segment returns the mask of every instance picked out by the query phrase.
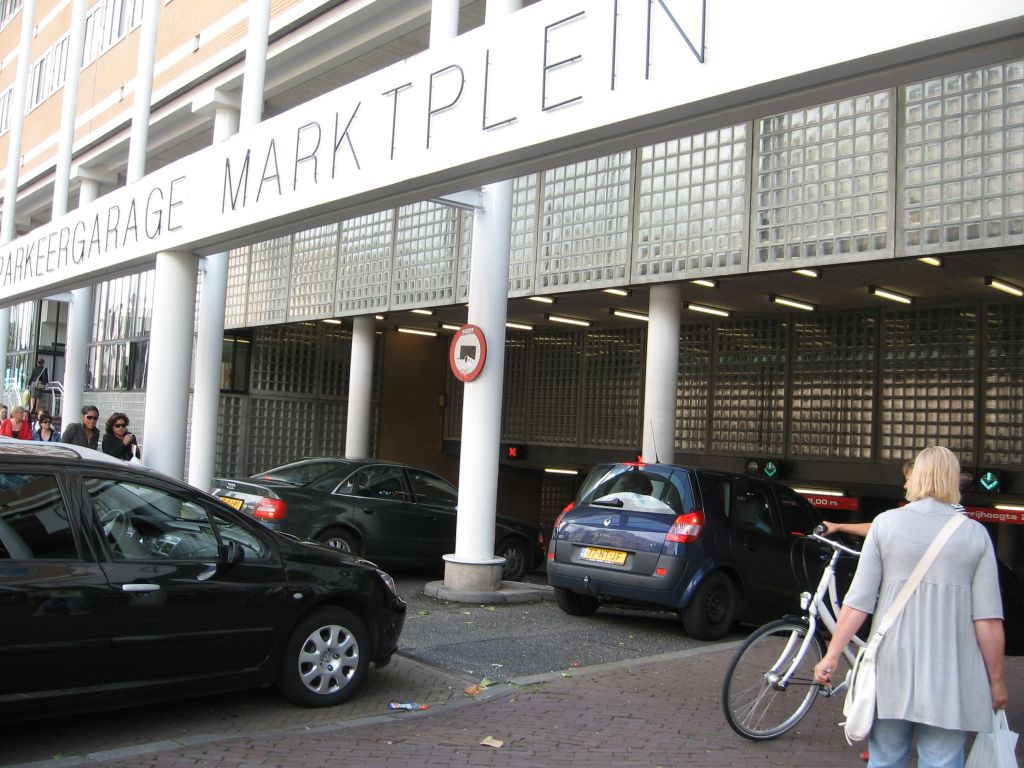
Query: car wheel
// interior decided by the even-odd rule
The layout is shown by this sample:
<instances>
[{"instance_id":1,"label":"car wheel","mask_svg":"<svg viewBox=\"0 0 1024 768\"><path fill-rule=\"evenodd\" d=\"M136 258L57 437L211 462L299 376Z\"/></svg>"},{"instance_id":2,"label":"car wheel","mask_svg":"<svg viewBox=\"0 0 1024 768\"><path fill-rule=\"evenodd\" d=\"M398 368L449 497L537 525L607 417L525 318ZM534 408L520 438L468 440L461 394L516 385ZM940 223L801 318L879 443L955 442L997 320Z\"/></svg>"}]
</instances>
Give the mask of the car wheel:
<instances>
[{"instance_id":1,"label":"car wheel","mask_svg":"<svg viewBox=\"0 0 1024 768\"><path fill-rule=\"evenodd\" d=\"M567 614L577 616L584 616L591 615L596 612L600 604L599 600L588 595L583 595L561 587L554 587L554 593L557 605Z\"/></svg>"},{"instance_id":2,"label":"car wheel","mask_svg":"<svg viewBox=\"0 0 1024 768\"><path fill-rule=\"evenodd\" d=\"M355 555L359 554L358 544L355 536L349 532L339 528L329 528L317 535L316 540L340 551Z\"/></svg>"},{"instance_id":3,"label":"car wheel","mask_svg":"<svg viewBox=\"0 0 1024 768\"><path fill-rule=\"evenodd\" d=\"M318 707L334 705L346 700L358 689L366 675L371 653L367 632L363 623L355 614L343 608L331 607L314 610L297 624L286 646L277 685L281 694L295 704L306 707Z\"/></svg>"},{"instance_id":4,"label":"car wheel","mask_svg":"<svg viewBox=\"0 0 1024 768\"><path fill-rule=\"evenodd\" d=\"M736 590L730 578L721 572L715 572L706 577L697 590L692 600L682 614L683 627L691 637L704 640L714 640L722 638L729 630L735 621L737 609L737 597Z\"/></svg>"},{"instance_id":5,"label":"car wheel","mask_svg":"<svg viewBox=\"0 0 1024 768\"><path fill-rule=\"evenodd\" d=\"M499 544L496 554L505 559L502 568L502 579L509 581L521 581L529 570L531 565L529 552L526 546L522 541L515 539L507 539Z\"/></svg>"}]
</instances>

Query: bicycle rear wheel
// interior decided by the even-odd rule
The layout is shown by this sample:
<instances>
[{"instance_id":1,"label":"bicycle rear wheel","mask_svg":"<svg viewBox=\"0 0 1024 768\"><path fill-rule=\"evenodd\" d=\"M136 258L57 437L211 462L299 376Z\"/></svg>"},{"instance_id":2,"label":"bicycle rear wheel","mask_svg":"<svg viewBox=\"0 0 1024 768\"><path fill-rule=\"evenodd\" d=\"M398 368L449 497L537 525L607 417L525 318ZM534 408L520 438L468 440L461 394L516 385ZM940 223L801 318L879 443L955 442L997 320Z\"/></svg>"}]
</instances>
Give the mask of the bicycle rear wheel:
<instances>
[{"instance_id":1,"label":"bicycle rear wheel","mask_svg":"<svg viewBox=\"0 0 1024 768\"><path fill-rule=\"evenodd\" d=\"M752 740L767 740L777 737L794 727L812 706L820 686L814 682L813 668L823 656L822 644L816 636L811 636L805 652L800 656L800 649L808 633L808 623L796 620L783 619L759 627L739 648L726 673L722 691L722 703L727 722L740 735ZM793 670L784 684L781 679L792 666Z\"/></svg>"}]
</instances>

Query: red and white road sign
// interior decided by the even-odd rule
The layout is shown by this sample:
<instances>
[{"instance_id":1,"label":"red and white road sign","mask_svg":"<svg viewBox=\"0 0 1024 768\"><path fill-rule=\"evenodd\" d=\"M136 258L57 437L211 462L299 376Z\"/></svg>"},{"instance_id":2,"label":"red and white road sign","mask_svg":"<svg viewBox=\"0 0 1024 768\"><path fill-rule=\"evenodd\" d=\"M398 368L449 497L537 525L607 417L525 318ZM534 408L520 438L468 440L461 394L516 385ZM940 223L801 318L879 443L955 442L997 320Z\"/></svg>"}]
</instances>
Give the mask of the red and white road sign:
<instances>
[{"instance_id":1,"label":"red and white road sign","mask_svg":"<svg viewBox=\"0 0 1024 768\"><path fill-rule=\"evenodd\" d=\"M479 376L483 369L487 353L486 341L482 330L477 326L470 324L462 325L455 333L452 339L449 350L449 361L452 372L460 381L469 382Z\"/></svg>"}]
</instances>

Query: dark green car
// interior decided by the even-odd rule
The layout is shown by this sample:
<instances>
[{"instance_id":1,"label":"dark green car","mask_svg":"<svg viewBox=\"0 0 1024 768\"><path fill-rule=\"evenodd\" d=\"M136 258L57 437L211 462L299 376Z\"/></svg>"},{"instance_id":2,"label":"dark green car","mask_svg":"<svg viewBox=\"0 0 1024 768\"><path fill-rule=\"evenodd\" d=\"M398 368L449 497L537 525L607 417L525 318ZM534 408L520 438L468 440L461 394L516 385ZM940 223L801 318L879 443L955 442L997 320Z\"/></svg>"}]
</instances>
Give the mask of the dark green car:
<instances>
[{"instance_id":1,"label":"dark green car","mask_svg":"<svg viewBox=\"0 0 1024 768\"><path fill-rule=\"evenodd\" d=\"M422 469L375 459L307 458L259 473L248 479L214 479L212 493L227 504L250 515L272 529L324 543L393 568L441 568L443 555L455 552L457 488L440 476ZM494 554L505 558L502 579L518 581L544 561L544 537L538 528L522 521L501 517L496 521Z\"/></svg>"}]
</instances>

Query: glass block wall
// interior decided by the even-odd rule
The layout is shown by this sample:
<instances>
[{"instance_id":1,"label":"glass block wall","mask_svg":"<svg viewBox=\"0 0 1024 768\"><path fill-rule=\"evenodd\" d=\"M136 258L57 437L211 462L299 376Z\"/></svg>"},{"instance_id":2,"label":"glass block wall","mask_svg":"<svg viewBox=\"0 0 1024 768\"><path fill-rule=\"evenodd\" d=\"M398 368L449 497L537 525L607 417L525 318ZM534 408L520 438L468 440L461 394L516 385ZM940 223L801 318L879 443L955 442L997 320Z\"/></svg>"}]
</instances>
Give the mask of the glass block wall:
<instances>
[{"instance_id":1,"label":"glass block wall","mask_svg":"<svg viewBox=\"0 0 1024 768\"><path fill-rule=\"evenodd\" d=\"M674 278L678 279L745 271L747 237L750 141L747 125L742 124L640 148L637 197L636 229L632 277L638 283Z\"/></svg>"},{"instance_id":2,"label":"glass block wall","mask_svg":"<svg viewBox=\"0 0 1024 768\"><path fill-rule=\"evenodd\" d=\"M676 431L676 449L683 452L704 453L707 448L708 422L708 410L710 395L712 325L708 324L682 325L680 330L679 375L677 390Z\"/></svg>"},{"instance_id":3,"label":"glass block wall","mask_svg":"<svg viewBox=\"0 0 1024 768\"><path fill-rule=\"evenodd\" d=\"M295 233L293 243L290 282L288 293L288 316L290 321L321 318L331 314L334 308L336 275L338 267L339 225L333 224Z\"/></svg>"},{"instance_id":4,"label":"glass block wall","mask_svg":"<svg viewBox=\"0 0 1024 768\"><path fill-rule=\"evenodd\" d=\"M528 404L530 399L529 376L529 359L531 340L529 334L509 332L506 336L503 389L502 394L502 439L507 442L525 442L528 434Z\"/></svg>"},{"instance_id":5,"label":"glass block wall","mask_svg":"<svg viewBox=\"0 0 1024 768\"><path fill-rule=\"evenodd\" d=\"M426 202L402 207L399 211L395 235L396 240L391 290L392 308L412 308L453 303L455 294L455 275L460 231L458 209L436 203Z\"/></svg>"},{"instance_id":6,"label":"glass block wall","mask_svg":"<svg viewBox=\"0 0 1024 768\"><path fill-rule=\"evenodd\" d=\"M252 245L250 250L247 325L253 326L284 322L286 318L290 286L291 260L293 237L289 235Z\"/></svg>"},{"instance_id":7,"label":"glass block wall","mask_svg":"<svg viewBox=\"0 0 1024 768\"><path fill-rule=\"evenodd\" d=\"M588 447L617 447L638 445L640 442L644 387L645 332L640 328L613 331L590 331L586 334L583 352L585 384L581 393L581 445Z\"/></svg>"},{"instance_id":8,"label":"glass block wall","mask_svg":"<svg viewBox=\"0 0 1024 768\"><path fill-rule=\"evenodd\" d=\"M225 328L240 328L245 326L248 313L248 301L249 267L251 252L250 245L229 250L225 314Z\"/></svg>"},{"instance_id":9,"label":"glass block wall","mask_svg":"<svg viewBox=\"0 0 1024 768\"><path fill-rule=\"evenodd\" d=\"M528 429L527 442L554 445L576 445L578 441L579 419L579 396L583 334L574 332L541 332L534 334L532 342L532 363L529 375L530 398L528 405Z\"/></svg>"},{"instance_id":10,"label":"glass block wall","mask_svg":"<svg viewBox=\"0 0 1024 768\"><path fill-rule=\"evenodd\" d=\"M335 313L341 315L358 314L384 310L388 307L394 234L394 212L391 210L347 220L342 223L339 248Z\"/></svg>"},{"instance_id":11,"label":"glass block wall","mask_svg":"<svg viewBox=\"0 0 1024 768\"><path fill-rule=\"evenodd\" d=\"M909 255L1024 243L1024 61L1014 61L908 84L902 89L904 122L902 156L901 242Z\"/></svg>"},{"instance_id":12,"label":"glass block wall","mask_svg":"<svg viewBox=\"0 0 1024 768\"><path fill-rule=\"evenodd\" d=\"M532 174L514 179L513 190L512 217L509 275L509 296L531 295L535 288L535 266L537 251L539 196L539 174Z\"/></svg>"},{"instance_id":13,"label":"glass block wall","mask_svg":"<svg viewBox=\"0 0 1024 768\"><path fill-rule=\"evenodd\" d=\"M988 306L985 319L987 350L984 360L983 396L984 400L984 424L983 463L998 465L1019 465L1024 454L1024 354L1024 303Z\"/></svg>"}]
</instances>

